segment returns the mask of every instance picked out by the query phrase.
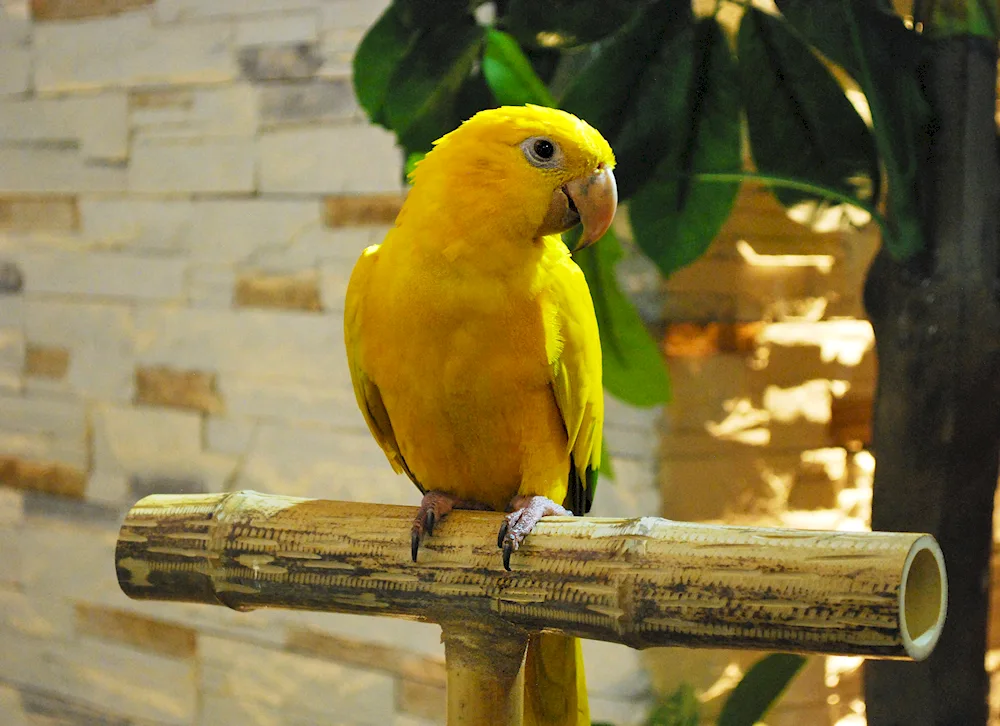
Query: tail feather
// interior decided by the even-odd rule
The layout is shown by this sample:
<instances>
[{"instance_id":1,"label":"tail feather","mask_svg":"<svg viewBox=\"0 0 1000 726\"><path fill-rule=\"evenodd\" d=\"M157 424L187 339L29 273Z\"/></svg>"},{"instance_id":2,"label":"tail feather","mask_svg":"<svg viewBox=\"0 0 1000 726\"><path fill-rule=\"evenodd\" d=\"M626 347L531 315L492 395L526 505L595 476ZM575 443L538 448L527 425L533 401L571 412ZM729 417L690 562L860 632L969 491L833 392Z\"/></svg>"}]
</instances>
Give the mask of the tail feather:
<instances>
[{"instance_id":1,"label":"tail feather","mask_svg":"<svg viewBox=\"0 0 1000 726\"><path fill-rule=\"evenodd\" d=\"M530 635L525 662L524 726L591 726L583 660L580 641L576 638L550 633L538 633Z\"/></svg>"}]
</instances>

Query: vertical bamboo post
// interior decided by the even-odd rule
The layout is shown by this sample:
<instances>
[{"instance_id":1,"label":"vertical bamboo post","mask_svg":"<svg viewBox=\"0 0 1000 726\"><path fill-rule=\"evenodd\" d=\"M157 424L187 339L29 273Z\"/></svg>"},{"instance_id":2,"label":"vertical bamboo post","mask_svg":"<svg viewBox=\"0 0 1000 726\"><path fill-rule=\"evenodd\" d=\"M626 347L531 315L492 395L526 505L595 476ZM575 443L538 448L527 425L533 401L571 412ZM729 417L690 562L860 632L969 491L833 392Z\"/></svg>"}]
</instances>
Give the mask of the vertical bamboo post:
<instances>
[{"instance_id":1,"label":"vertical bamboo post","mask_svg":"<svg viewBox=\"0 0 1000 726\"><path fill-rule=\"evenodd\" d=\"M462 622L451 621L442 623L442 636L445 646L447 678L447 726L521 726L523 715L523 663L527 642L527 632L513 627L502 621L470 619Z\"/></svg>"}]
</instances>

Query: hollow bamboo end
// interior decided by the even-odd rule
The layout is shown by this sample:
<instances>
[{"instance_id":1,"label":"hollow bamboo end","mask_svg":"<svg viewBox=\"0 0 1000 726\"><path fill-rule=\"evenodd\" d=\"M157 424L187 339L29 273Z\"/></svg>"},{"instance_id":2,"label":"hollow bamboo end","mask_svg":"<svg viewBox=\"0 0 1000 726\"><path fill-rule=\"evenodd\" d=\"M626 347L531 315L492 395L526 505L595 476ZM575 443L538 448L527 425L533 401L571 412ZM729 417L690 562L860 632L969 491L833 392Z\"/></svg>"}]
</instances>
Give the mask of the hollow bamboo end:
<instances>
[{"instance_id":1,"label":"hollow bamboo end","mask_svg":"<svg viewBox=\"0 0 1000 726\"><path fill-rule=\"evenodd\" d=\"M900 627L903 645L907 654L917 662L926 659L933 650L941 634L947 613L947 579L943 554L936 540L929 535L918 538L913 544L904 563L899 597Z\"/></svg>"}]
</instances>

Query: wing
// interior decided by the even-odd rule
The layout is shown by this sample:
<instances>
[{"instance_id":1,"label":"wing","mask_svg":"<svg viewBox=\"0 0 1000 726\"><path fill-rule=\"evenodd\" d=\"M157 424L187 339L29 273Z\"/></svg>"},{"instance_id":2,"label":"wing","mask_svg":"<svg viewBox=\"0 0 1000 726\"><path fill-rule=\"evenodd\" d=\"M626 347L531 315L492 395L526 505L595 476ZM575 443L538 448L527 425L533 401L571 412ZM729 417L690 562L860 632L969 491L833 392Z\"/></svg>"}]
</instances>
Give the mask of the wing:
<instances>
[{"instance_id":1,"label":"wing","mask_svg":"<svg viewBox=\"0 0 1000 726\"><path fill-rule=\"evenodd\" d=\"M377 263L379 246L374 245L365 249L355 266L349 282L345 300L344 334L349 370L358 405L373 436L384 452L396 473L405 473L424 492L422 487L407 466L400 451L390 420L378 388L365 371L363 357L361 353L361 342L365 334L362 312L370 286L372 271Z\"/></svg>"},{"instance_id":2,"label":"wing","mask_svg":"<svg viewBox=\"0 0 1000 726\"><path fill-rule=\"evenodd\" d=\"M548 305L546 312L546 348L553 374L552 388L567 431L570 456L569 487L565 505L578 515L590 511L597 482L597 473L601 460L604 408L600 338L590 292L582 272L559 242L560 249L549 266Z\"/></svg>"}]
</instances>

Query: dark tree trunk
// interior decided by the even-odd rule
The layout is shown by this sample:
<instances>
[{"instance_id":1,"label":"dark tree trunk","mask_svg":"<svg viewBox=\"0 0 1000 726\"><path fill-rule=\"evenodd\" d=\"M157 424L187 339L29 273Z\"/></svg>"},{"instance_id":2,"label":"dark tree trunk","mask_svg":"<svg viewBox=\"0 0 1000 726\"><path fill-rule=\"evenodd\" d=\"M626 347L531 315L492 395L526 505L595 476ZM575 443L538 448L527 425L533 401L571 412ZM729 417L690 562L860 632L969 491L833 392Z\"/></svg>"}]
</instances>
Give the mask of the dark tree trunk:
<instances>
[{"instance_id":1,"label":"dark tree trunk","mask_svg":"<svg viewBox=\"0 0 1000 726\"><path fill-rule=\"evenodd\" d=\"M869 272L864 298L875 329L879 371L873 423L877 464L873 510L873 529L925 531L935 534L944 550L949 579L948 618L937 650L925 663L868 662L865 673L869 726L979 726L987 721L988 680L984 669L993 509L1000 454L1000 315L997 295L1000 180L995 121L996 45L983 39L952 38L934 43L922 78L933 113L929 149L921 169L924 226L930 250L918 261L902 266L880 252Z\"/></svg>"}]
</instances>

